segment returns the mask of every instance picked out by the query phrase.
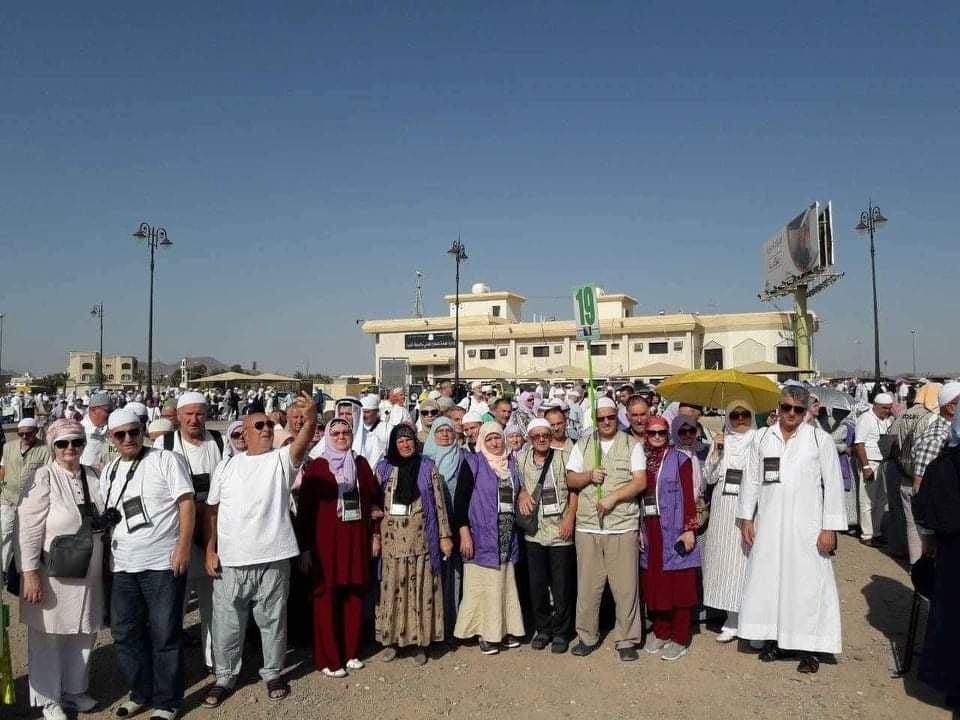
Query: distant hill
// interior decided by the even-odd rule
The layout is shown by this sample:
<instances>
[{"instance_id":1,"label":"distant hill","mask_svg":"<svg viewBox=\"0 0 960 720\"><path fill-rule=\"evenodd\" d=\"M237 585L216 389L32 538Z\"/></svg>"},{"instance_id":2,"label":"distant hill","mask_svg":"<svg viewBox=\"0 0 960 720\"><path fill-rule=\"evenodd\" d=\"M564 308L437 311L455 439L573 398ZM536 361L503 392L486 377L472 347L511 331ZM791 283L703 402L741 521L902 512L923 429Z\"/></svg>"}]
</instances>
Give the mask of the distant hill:
<instances>
[{"instance_id":1,"label":"distant hill","mask_svg":"<svg viewBox=\"0 0 960 720\"><path fill-rule=\"evenodd\" d=\"M197 356L195 357L187 356L187 367L194 367L201 364L206 366L209 373L215 373L229 368L230 366L210 356ZM161 376L169 375L180 368L180 361L173 363L167 363L155 360L153 366L153 373L155 378ZM145 368L145 362L141 366Z\"/></svg>"}]
</instances>

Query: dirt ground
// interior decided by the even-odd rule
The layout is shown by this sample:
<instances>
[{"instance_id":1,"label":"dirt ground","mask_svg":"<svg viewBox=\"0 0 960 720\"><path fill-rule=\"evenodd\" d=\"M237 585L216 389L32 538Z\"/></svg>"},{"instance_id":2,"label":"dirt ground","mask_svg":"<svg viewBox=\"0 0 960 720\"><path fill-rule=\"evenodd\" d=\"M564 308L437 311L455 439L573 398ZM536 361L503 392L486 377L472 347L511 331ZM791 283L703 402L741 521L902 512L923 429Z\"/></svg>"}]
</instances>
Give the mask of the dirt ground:
<instances>
[{"instance_id":1,"label":"dirt ground","mask_svg":"<svg viewBox=\"0 0 960 720\"><path fill-rule=\"evenodd\" d=\"M609 638L600 651L585 659L533 651L527 646L490 657L481 656L476 647L465 647L432 659L421 669L406 657L386 665L373 655L364 669L338 681L314 672L308 652L290 651L292 695L282 702L269 701L257 679L258 653L249 647L245 659L243 686L217 711L200 707L205 683L197 649L187 649L188 687L184 713L191 718L363 717L381 720L408 720L439 717L526 718L702 718L717 720L724 718L948 718L940 699L912 676L894 680L891 645L904 640L912 595L907 574L893 559L843 536L836 564L842 605L844 653L813 676L798 675L794 662L760 663L755 655L741 652L735 644L719 646L706 628L695 636L690 654L679 662L669 664L642 652L639 663L618 663ZM102 712L83 717L107 718L124 696L109 632L101 635L92 660L91 694L101 701ZM0 707L0 719L39 717L39 710L28 708L24 629L14 606L11 633L18 702L13 708ZM187 618L190 626L198 621L194 613Z\"/></svg>"}]
</instances>

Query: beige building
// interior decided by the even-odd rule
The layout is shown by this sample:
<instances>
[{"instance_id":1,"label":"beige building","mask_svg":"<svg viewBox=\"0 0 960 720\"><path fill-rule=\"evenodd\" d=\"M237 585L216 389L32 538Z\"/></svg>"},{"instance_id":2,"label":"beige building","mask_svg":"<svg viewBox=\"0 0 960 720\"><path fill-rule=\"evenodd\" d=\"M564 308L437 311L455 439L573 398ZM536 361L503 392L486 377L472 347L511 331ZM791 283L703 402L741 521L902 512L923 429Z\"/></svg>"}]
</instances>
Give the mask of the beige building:
<instances>
[{"instance_id":1,"label":"beige building","mask_svg":"<svg viewBox=\"0 0 960 720\"><path fill-rule=\"evenodd\" d=\"M67 372L68 378L68 390L75 390L79 393L87 392L96 388L97 360L99 353L94 351L69 351ZM104 387L111 389L131 388L137 386L137 359L133 356L116 355L103 357L103 381Z\"/></svg>"},{"instance_id":2,"label":"beige building","mask_svg":"<svg viewBox=\"0 0 960 720\"><path fill-rule=\"evenodd\" d=\"M589 346L596 378L624 378L656 382L678 369L733 368L759 362L796 365L792 312L766 312L706 315L693 313L635 316L636 300L627 294L601 294L599 298L600 339ZM516 293L491 291L487 286L478 284L468 293L460 295L460 376L487 379L539 379L583 377L587 364L587 343L577 340L573 320L523 321L522 308L526 298ZM447 295L450 316L365 321L361 329L374 338L376 367L380 372L382 360L398 359L409 363L409 382L435 382L438 378L452 377L454 366L455 295ZM811 317L811 328L818 330L817 317Z\"/></svg>"}]
</instances>

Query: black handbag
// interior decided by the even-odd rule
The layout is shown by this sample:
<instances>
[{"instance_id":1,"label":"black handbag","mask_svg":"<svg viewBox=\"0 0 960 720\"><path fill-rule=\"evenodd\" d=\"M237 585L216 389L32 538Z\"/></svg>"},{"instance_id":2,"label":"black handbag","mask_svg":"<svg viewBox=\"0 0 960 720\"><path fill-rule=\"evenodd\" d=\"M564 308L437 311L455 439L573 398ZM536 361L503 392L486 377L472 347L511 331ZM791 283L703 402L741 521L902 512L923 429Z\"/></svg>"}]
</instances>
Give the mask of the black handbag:
<instances>
[{"instance_id":1,"label":"black handbag","mask_svg":"<svg viewBox=\"0 0 960 720\"><path fill-rule=\"evenodd\" d=\"M554 449L551 448L546 459L538 481L531 495L534 505L532 512L528 515L517 512L515 516L515 523L527 536L535 536L539 528L539 513L542 488L546 477L550 470L554 455Z\"/></svg>"},{"instance_id":2,"label":"black handbag","mask_svg":"<svg viewBox=\"0 0 960 720\"><path fill-rule=\"evenodd\" d=\"M55 536L51 542L49 551L45 553L44 562L48 577L69 578L86 578L94 551L94 539L91 522L95 509L90 499L85 470L81 466L81 481L84 498L84 507L78 506L82 519L81 528L75 534Z\"/></svg>"}]
</instances>

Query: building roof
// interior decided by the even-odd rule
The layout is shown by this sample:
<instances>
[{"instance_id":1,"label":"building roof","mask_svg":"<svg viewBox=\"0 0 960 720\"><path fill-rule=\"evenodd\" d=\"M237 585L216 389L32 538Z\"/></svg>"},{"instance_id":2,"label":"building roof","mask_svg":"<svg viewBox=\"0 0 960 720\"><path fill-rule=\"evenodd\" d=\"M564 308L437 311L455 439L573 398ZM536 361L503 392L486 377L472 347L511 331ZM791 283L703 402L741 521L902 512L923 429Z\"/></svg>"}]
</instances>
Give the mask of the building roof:
<instances>
[{"instance_id":1,"label":"building roof","mask_svg":"<svg viewBox=\"0 0 960 720\"><path fill-rule=\"evenodd\" d=\"M623 293L615 293L607 294L598 294L598 302L604 302L619 301L626 305L634 306L638 304L638 301L633 297Z\"/></svg>"},{"instance_id":2,"label":"building roof","mask_svg":"<svg viewBox=\"0 0 960 720\"><path fill-rule=\"evenodd\" d=\"M526 302L527 298L517 293L510 291L493 291L482 293L459 293L459 299L461 303L465 302L487 300L517 300L521 302ZM444 296L445 301L449 303L456 302L457 298L456 294L449 294Z\"/></svg>"}]
</instances>

